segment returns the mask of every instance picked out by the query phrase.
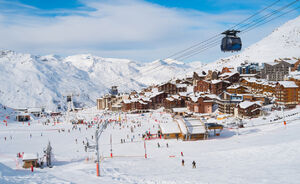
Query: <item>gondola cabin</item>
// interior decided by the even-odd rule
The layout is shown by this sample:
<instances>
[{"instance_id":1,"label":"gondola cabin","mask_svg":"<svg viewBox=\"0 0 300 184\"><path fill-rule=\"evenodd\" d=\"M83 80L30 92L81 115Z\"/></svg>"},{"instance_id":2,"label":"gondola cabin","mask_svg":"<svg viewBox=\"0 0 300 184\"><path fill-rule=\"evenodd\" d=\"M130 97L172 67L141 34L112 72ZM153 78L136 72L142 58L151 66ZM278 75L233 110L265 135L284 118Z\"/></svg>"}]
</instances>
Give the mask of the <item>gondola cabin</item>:
<instances>
[{"instance_id":1,"label":"gondola cabin","mask_svg":"<svg viewBox=\"0 0 300 184\"><path fill-rule=\"evenodd\" d=\"M239 37L235 35L241 31L233 30L228 30L222 33L223 34L226 36L222 39L221 47L221 50L224 52L229 52L240 51L242 47L242 42L240 37Z\"/></svg>"}]
</instances>

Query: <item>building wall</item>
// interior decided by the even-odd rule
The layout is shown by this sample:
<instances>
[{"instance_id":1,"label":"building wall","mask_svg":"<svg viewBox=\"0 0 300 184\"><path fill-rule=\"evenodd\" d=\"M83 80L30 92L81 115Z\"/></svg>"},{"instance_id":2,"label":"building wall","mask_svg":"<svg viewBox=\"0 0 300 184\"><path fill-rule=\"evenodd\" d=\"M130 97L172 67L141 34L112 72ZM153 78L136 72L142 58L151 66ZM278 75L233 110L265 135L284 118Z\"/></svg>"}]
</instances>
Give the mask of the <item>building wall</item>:
<instances>
[{"instance_id":1,"label":"building wall","mask_svg":"<svg viewBox=\"0 0 300 184\"><path fill-rule=\"evenodd\" d=\"M261 78L266 79L270 81L283 81L285 76L289 74L289 68L291 65L289 63L282 61L277 64L273 65L272 65L265 63L263 69L261 71Z\"/></svg>"},{"instance_id":2,"label":"building wall","mask_svg":"<svg viewBox=\"0 0 300 184\"><path fill-rule=\"evenodd\" d=\"M295 105L299 103L299 88L285 88L281 85L278 84L276 87L276 91L275 95L276 97L276 101L278 104L287 105Z\"/></svg>"}]
</instances>

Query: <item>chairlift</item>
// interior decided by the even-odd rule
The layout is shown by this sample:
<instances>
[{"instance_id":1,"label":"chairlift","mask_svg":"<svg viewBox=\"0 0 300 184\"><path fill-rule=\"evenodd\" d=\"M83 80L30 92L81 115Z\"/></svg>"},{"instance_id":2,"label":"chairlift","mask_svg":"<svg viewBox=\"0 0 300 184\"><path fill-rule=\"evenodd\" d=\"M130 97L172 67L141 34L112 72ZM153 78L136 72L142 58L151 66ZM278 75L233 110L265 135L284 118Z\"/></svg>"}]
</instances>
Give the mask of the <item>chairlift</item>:
<instances>
[{"instance_id":1,"label":"chairlift","mask_svg":"<svg viewBox=\"0 0 300 184\"><path fill-rule=\"evenodd\" d=\"M242 47L242 45L241 38L235 35L241 31L235 30L228 30L222 33L223 34L226 36L222 39L221 46L221 50L224 52L229 52L240 51Z\"/></svg>"}]
</instances>

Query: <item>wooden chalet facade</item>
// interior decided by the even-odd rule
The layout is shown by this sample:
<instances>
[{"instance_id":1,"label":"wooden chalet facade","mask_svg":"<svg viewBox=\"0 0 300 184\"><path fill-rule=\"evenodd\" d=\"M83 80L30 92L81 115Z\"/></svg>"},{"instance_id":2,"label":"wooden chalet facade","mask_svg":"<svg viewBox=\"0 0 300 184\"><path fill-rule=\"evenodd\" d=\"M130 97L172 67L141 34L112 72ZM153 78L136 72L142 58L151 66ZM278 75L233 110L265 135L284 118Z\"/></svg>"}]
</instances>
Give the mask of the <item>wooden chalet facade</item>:
<instances>
[{"instance_id":1,"label":"wooden chalet facade","mask_svg":"<svg viewBox=\"0 0 300 184\"><path fill-rule=\"evenodd\" d=\"M187 109L192 112L199 113L211 113L213 112L213 108L214 100L212 98L205 96L201 96L199 97L195 97L193 98L189 101L187 101Z\"/></svg>"},{"instance_id":2,"label":"wooden chalet facade","mask_svg":"<svg viewBox=\"0 0 300 184\"><path fill-rule=\"evenodd\" d=\"M241 102L238 106L238 116L244 118L252 118L260 116L261 112L261 105L257 102L243 101L245 102Z\"/></svg>"},{"instance_id":3,"label":"wooden chalet facade","mask_svg":"<svg viewBox=\"0 0 300 184\"><path fill-rule=\"evenodd\" d=\"M227 81L221 80L214 80L210 81L202 80L197 82L197 86L194 87L194 92L210 92L208 93L218 95L224 92L228 86L230 86L231 83Z\"/></svg>"},{"instance_id":4,"label":"wooden chalet facade","mask_svg":"<svg viewBox=\"0 0 300 184\"><path fill-rule=\"evenodd\" d=\"M187 84L178 84L170 82L166 82L168 83L165 83L159 86L158 89L159 92L163 92L171 95L178 94L180 92L186 92L187 90Z\"/></svg>"},{"instance_id":5,"label":"wooden chalet facade","mask_svg":"<svg viewBox=\"0 0 300 184\"><path fill-rule=\"evenodd\" d=\"M275 96L276 94L276 103L280 105L283 105L287 107L295 107L299 102L299 88L294 81L279 81L276 86L276 91Z\"/></svg>"},{"instance_id":6,"label":"wooden chalet facade","mask_svg":"<svg viewBox=\"0 0 300 184\"><path fill-rule=\"evenodd\" d=\"M234 72L230 73L224 73L220 75L220 79L223 80L229 81L231 83L235 83L239 81L240 79L240 74L237 72Z\"/></svg>"}]
</instances>

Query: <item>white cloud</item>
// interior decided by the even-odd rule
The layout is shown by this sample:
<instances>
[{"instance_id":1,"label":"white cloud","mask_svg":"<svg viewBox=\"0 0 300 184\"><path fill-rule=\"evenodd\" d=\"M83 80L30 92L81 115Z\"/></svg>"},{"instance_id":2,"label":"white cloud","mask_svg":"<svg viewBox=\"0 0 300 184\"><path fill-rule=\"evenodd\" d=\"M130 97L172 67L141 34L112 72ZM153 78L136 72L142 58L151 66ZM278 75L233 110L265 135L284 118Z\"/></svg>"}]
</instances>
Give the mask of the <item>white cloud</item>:
<instances>
[{"instance_id":1,"label":"white cloud","mask_svg":"<svg viewBox=\"0 0 300 184\"><path fill-rule=\"evenodd\" d=\"M47 54L51 53L65 55L84 53L90 53L105 57L111 57L128 58L136 60L150 61L159 58L165 57L172 53L196 43L224 30L227 26L239 21L248 16L248 12L229 12L221 14L209 14L196 11L167 8L138 0L130 0L126 1L82 1L89 7L93 8L96 11L77 10L73 12L67 11L69 15L61 16L38 16L39 12L33 14L27 9L33 9L32 6L18 14L10 13L0 13L0 48L9 49L37 54ZM211 50L218 54L205 53L200 57L194 57L193 59L213 60L221 56L218 48ZM61 14L65 11L61 9Z\"/></svg>"}]
</instances>

